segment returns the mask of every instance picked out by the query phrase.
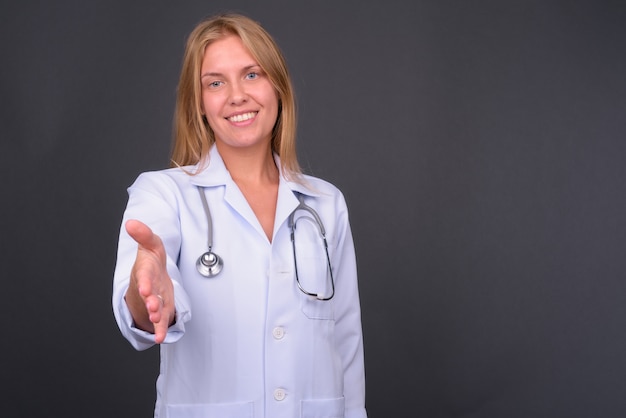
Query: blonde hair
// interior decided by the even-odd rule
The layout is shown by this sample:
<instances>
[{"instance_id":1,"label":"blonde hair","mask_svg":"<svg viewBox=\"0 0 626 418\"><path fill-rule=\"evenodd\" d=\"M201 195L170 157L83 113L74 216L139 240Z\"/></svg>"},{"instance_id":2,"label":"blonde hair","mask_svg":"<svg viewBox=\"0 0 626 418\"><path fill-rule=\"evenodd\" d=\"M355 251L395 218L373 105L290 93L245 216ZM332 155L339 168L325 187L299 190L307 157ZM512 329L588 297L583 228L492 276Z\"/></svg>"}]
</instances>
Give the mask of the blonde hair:
<instances>
[{"instance_id":1,"label":"blonde hair","mask_svg":"<svg viewBox=\"0 0 626 418\"><path fill-rule=\"evenodd\" d=\"M172 151L171 166L182 166L196 164L204 160L215 141L214 133L202 113L200 72L205 50L213 42L229 35L237 35L268 77L279 97L279 110L277 120L272 133L271 148L281 159L281 167L286 177L297 181L301 173L296 154L296 108L294 92L284 57L274 40L258 23L247 17L236 14L222 14L202 21L192 31L187 40L178 87L174 126L174 146Z\"/></svg>"}]
</instances>

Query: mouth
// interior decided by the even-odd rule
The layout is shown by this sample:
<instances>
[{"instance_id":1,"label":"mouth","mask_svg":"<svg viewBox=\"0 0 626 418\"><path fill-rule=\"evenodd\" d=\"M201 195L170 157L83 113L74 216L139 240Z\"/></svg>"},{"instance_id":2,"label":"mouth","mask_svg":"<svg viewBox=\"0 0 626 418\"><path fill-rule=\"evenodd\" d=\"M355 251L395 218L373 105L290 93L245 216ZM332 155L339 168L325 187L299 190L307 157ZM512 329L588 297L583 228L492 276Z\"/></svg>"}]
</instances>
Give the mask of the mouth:
<instances>
[{"instance_id":1,"label":"mouth","mask_svg":"<svg viewBox=\"0 0 626 418\"><path fill-rule=\"evenodd\" d=\"M243 122L252 119L256 116L258 112L247 112L245 113L239 114L226 118L231 122Z\"/></svg>"}]
</instances>

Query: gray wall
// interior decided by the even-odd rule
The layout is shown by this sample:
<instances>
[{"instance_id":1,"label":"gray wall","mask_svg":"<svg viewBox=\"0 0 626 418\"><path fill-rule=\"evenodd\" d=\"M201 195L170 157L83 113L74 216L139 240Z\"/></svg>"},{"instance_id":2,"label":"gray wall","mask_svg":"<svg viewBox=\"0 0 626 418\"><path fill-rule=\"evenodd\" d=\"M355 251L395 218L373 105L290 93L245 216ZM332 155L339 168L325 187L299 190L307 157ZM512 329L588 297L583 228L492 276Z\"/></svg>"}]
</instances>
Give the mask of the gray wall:
<instances>
[{"instance_id":1,"label":"gray wall","mask_svg":"<svg viewBox=\"0 0 626 418\"><path fill-rule=\"evenodd\" d=\"M626 415L626 280L626 140L626 8L622 1L338 1L334 2L252 1L4 1L0 6L1 257L3 338L1 383L2 416L18 417L52 416L127 417L151 416L159 351L135 352L117 331L109 304L118 231L128 186L140 172L167 166L175 90L184 41L194 24L206 15L225 10L242 11L263 23L283 48L296 84L300 114L299 152L305 169L338 185L347 196L358 255L367 369L367 405L371 417L622 417Z\"/></svg>"}]
</instances>

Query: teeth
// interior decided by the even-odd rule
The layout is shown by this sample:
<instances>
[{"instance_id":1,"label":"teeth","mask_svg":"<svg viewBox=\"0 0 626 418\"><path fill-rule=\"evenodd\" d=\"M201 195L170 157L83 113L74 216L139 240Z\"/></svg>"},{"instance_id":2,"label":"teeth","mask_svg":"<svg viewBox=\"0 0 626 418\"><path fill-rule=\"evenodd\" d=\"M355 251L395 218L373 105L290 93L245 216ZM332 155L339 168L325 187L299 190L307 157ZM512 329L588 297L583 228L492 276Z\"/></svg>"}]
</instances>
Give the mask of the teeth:
<instances>
[{"instance_id":1,"label":"teeth","mask_svg":"<svg viewBox=\"0 0 626 418\"><path fill-rule=\"evenodd\" d=\"M241 114L228 118L229 121L234 122L240 122L248 120L252 118L256 115L256 112L250 112L242 114Z\"/></svg>"}]
</instances>

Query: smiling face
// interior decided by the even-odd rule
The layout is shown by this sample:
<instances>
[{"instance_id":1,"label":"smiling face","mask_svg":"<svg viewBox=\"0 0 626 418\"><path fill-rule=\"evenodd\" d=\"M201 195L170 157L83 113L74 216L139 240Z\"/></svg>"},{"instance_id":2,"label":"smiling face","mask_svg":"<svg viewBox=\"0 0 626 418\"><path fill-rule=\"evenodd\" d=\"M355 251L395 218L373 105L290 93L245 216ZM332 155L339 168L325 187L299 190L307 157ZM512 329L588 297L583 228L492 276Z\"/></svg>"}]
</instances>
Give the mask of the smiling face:
<instances>
[{"instance_id":1,"label":"smiling face","mask_svg":"<svg viewBox=\"0 0 626 418\"><path fill-rule=\"evenodd\" d=\"M221 147L266 149L270 147L272 132L278 116L278 96L270 80L263 70L236 35L230 35L212 43L206 48L201 68L202 110L215 136L216 143Z\"/></svg>"}]
</instances>

